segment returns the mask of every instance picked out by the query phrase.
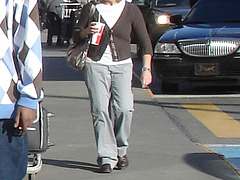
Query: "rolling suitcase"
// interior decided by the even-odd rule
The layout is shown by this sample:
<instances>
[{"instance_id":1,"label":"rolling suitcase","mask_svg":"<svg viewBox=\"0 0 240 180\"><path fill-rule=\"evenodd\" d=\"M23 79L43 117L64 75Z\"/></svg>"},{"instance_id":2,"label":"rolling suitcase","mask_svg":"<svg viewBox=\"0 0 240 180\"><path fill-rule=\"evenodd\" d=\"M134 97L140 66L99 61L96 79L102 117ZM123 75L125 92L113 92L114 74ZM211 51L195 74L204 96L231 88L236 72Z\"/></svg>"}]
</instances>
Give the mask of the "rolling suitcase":
<instances>
[{"instance_id":1,"label":"rolling suitcase","mask_svg":"<svg viewBox=\"0 0 240 180\"><path fill-rule=\"evenodd\" d=\"M48 114L47 110L43 107L42 107L41 103L38 103L38 105L36 113L36 117L34 121L33 120L33 124L31 127L27 128L28 135L29 149L29 153L33 154L45 152L47 150L48 146L48 127L49 121L48 123L49 117L48 119Z\"/></svg>"},{"instance_id":2,"label":"rolling suitcase","mask_svg":"<svg viewBox=\"0 0 240 180\"><path fill-rule=\"evenodd\" d=\"M54 116L54 114L49 112L43 107L42 107L41 103L38 103L38 105L36 113L36 117L33 122L33 124L31 127L27 128L28 137L29 149L29 153L27 173L27 180L35 180L36 178L36 174L41 170L42 166L42 162L41 153L45 152L48 148L49 138L49 119Z\"/></svg>"}]
</instances>

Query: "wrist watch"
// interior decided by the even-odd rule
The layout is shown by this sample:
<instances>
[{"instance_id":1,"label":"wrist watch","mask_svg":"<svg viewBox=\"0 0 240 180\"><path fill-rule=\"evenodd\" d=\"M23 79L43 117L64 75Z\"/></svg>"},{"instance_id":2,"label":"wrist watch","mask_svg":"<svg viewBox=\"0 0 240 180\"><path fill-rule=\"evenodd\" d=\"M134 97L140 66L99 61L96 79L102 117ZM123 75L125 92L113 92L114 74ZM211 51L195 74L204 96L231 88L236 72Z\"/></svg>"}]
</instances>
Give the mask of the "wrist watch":
<instances>
[{"instance_id":1,"label":"wrist watch","mask_svg":"<svg viewBox=\"0 0 240 180\"><path fill-rule=\"evenodd\" d=\"M142 67L142 71L150 71L151 73L151 69L147 67Z\"/></svg>"}]
</instances>

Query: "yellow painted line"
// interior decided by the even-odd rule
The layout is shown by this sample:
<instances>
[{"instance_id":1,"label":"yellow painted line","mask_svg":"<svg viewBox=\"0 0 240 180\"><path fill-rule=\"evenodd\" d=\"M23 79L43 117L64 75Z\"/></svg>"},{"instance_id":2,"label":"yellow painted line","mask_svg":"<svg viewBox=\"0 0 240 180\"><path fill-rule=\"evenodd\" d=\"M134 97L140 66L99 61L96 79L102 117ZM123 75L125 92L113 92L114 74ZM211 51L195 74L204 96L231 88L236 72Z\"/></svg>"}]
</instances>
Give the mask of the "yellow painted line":
<instances>
[{"instance_id":1,"label":"yellow painted line","mask_svg":"<svg viewBox=\"0 0 240 180\"><path fill-rule=\"evenodd\" d=\"M152 89L146 88L146 91L148 95L149 95L151 99L154 99L155 97L151 90Z\"/></svg>"},{"instance_id":2,"label":"yellow painted line","mask_svg":"<svg viewBox=\"0 0 240 180\"><path fill-rule=\"evenodd\" d=\"M218 137L227 138L239 138L240 136L240 123L236 120L220 109L216 106L210 103L182 103L181 105L191 114L203 124L213 133Z\"/></svg>"}]
</instances>

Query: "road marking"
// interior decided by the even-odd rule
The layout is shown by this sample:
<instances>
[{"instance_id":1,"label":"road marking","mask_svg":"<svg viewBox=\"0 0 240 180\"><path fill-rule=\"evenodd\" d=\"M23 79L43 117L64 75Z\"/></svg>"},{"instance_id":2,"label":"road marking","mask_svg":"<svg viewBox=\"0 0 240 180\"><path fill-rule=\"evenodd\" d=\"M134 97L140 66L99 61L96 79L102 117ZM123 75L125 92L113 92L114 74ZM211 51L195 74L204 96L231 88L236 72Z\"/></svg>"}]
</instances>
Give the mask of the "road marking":
<instances>
[{"instance_id":1,"label":"road marking","mask_svg":"<svg viewBox=\"0 0 240 180\"><path fill-rule=\"evenodd\" d=\"M239 138L240 136L240 123L236 120L211 103L181 103L182 106L187 109L187 111L203 124L213 133L218 137L227 138Z\"/></svg>"},{"instance_id":2,"label":"road marking","mask_svg":"<svg viewBox=\"0 0 240 180\"><path fill-rule=\"evenodd\" d=\"M152 92L151 89L147 88L146 90L148 95L149 95L152 100L153 98L154 100L155 96Z\"/></svg>"},{"instance_id":3,"label":"road marking","mask_svg":"<svg viewBox=\"0 0 240 180\"><path fill-rule=\"evenodd\" d=\"M240 97L240 94L227 94L211 95L171 95L163 94L161 95L154 95L156 99L157 98L219 98L224 97L222 98L227 97Z\"/></svg>"},{"instance_id":4,"label":"road marking","mask_svg":"<svg viewBox=\"0 0 240 180\"><path fill-rule=\"evenodd\" d=\"M240 149L240 146L238 145L204 145L215 153L223 156L227 163L237 172L239 172L240 168L240 160L239 162L240 157L239 153Z\"/></svg>"},{"instance_id":5,"label":"road marking","mask_svg":"<svg viewBox=\"0 0 240 180\"><path fill-rule=\"evenodd\" d=\"M209 148L216 147L239 147L240 149L240 145L236 144L203 144L203 146L205 146ZM239 155L240 155L240 154L239 153Z\"/></svg>"}]
</instances>

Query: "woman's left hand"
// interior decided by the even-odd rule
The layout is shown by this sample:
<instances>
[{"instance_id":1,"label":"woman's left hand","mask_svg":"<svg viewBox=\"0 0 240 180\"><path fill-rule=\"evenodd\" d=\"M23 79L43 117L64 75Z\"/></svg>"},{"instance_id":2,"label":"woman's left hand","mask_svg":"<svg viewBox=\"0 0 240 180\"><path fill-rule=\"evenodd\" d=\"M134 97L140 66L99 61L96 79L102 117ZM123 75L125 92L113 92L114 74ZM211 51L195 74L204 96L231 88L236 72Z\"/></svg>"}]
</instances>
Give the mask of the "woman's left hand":
<instances>
[{"instance_id":1,"label":"woman's left hand","mask_svg":"<svg viewBox=\"0 0 240 180\"><path fill-rule=\"evenodd\" d=\"M142 71L140 79L142 84L142 88L147 88L148 85L152 83L152 75L151 71Z\"/></svg>"}]
</instances>

